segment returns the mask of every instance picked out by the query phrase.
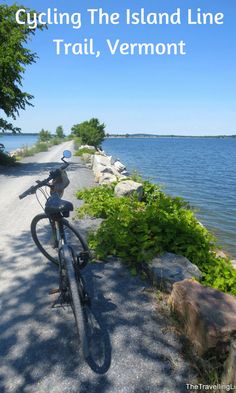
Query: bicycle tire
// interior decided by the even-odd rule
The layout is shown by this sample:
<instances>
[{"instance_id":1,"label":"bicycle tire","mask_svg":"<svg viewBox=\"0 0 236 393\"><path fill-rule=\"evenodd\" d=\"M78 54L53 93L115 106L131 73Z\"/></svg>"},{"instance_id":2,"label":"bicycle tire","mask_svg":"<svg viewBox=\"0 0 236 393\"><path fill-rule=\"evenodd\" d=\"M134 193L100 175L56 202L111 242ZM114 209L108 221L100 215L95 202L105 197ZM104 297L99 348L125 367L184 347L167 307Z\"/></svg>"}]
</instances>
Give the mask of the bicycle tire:
<instances>
[{"instance_id":1,"label":"bicycle tire","mask_svg":"<svg viewBox=\"0 0 236 393\"><path fill-rule=\"evenodd\" d=\"M36 245L40 251L46 258L52 262L57 265L59 264L58 257L58 249L53 249L52 245L50 246L51 237L52 233L51 225L49 219L47 215L42 213L35 216L31 223L31 234L34 241ZM78 243L78 249L89 252L89 249L84 239L83 238L73 225L70 224L66 219L62 218L63 226L71 231L75 236ZM42 234L40 234L38 228L43 220L46 222L41 226L43 227ZM45 235L47 239L45 241ZM44 236L44 241L42 240Z\"/></svg>"},{"instance_id":2,"label":"bicycle tire","mask_svg":"<svg viewBox=\"0 0 236 393\"><path fill-rule=\"evenodd\" d=\"M86 332L86 316L83 311L83 307L79 293L78 286L78 281L76 277L76 274L73 263L73 254L68 246L63 246L62 251L68 279L71 302L71 305L74 315L76 323L77 331L80 339L82 352L86 360L89 355L88 342Z\"/></svg>"}]
</instances>

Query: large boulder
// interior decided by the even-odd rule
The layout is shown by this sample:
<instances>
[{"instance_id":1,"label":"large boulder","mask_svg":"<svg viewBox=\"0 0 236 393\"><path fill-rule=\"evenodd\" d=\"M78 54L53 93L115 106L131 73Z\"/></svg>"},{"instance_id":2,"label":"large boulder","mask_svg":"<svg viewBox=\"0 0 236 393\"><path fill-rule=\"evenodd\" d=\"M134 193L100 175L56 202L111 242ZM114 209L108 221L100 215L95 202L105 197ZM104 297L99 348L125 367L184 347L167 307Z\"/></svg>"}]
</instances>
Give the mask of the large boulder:
<instances>
[{"instance_id":1,"label":"large boulder","mask_svg":"<svg viewBox=\"0 0 236 393\"><path fill-rule=\"evenodd\" d=\"M87 153L83 153L81 157L81 161L86 164L87 164L89 168L92 168L93 163L93 159L94 155L92 154Z\"/></svg>"},{"instance_id":2,"label":"large boulder","mask_svg":"<svg viewBox=\"0 0 236 393\"><path fill-rule=\"evenodd\" d=\"M202 275L200 271L197 266L191 263L187 258L171 253L167 252L154 258L146 267L148 270L148 274L152 281L155 286L164 291L170 293L175 282L181 281L185 279L190 278L200 279Z\"/></svg>"},{"instance_id":3,"label":"large boulder","mask_svg":"<svg viewBox=\"0 0 236 393\"><path fill-rule=\"evenodd\" d=\"M94 157L93 170L96 171L97 167L102 166L111 166L112 157L110 156L106 156L99 154L95 154Z\"/></svg>"},{"instance_id":4,"label":"large boulder","mask_svg":"<svg viewBox=\"0 0 236 393\"><path fill-rule=\"evenodd\" d=\"M143 193L143 185L140 183L135 182L131 180L123 180L116 185L114 190L115 196L119 197L132 195L133 194L137 194L139 199L140 200L141 200Z\"/></svg>"},{"instance_id":5,"label":"large boulder","mask_svg":"<svg viewBox=\"0 0 236 393\"><path fill-rule=\"evenodd\" d=\"M198 283L192 280L184 280L173 285L173 289L169 301L172 309L179 319L182 324L184 331L200 356L201 356L211 349L218 350L219 354L225 351L228 345L236 335L236 297L208 287L205 287Z\"/></svg>"},{"instance_id":6,"label":"large boulder","mask_svg":"<svg viewBox=\"0 0 236 393\"><path fill-rule=\"evenodd\" d=\"M111 168L111 161L112 157L104 156L100 154L95 154L93 160L93 169L92 167L95 177L95 181L99 182L99 177L102 175L100 174L106 172L108 173L112 173L113 175L113 172Z\"/></svg>"}]
</instances>

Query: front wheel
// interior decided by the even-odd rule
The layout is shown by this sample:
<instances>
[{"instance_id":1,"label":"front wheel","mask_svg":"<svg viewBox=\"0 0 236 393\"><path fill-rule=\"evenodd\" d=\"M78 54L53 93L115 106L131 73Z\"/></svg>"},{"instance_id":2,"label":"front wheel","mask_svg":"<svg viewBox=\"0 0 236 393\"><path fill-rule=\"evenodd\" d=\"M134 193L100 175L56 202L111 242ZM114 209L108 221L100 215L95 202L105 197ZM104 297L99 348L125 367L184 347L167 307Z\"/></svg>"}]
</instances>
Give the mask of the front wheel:
<instances>
[{"instance_id":1,"label":"front wheel","mask_svg":"<svg viewBox=\"0 0 236 393\"><path fill-rule=\"evenodd\" d=\"M31 234L34 241L37 246L43 255L48 259L57 265L59 264L58 255L58 249L57 244L55 223L51 220L50 220L46 214L39 214L32 219L31 226ZM69 223L66 219L62 218L63 228L66 236L70 245L73 249L76 256L86 251L89 255L89 250L87 245L85 241L78 231Z\"/></svg>"}]
</instances>

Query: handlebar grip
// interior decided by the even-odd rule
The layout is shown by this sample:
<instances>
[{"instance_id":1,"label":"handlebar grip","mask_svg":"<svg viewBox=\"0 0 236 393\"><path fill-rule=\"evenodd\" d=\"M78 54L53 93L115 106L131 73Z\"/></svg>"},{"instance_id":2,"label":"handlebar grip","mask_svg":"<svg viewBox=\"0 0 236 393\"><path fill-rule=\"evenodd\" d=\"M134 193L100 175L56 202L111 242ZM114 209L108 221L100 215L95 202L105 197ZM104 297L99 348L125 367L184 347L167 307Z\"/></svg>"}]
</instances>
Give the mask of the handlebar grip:
<instances>
[{"instance_id":1,"label":"handlebar grip","mask_svg":"<svg viewBox=\"0 0 236 393\"><path fill-rule=\"evenodd\" d=\"M35 187L31 186L33 187L31 187L23 193L19 195L19 199L23 199L24 198L30 194L34 193L35 191Z\"/></svg>"}]
</instances>

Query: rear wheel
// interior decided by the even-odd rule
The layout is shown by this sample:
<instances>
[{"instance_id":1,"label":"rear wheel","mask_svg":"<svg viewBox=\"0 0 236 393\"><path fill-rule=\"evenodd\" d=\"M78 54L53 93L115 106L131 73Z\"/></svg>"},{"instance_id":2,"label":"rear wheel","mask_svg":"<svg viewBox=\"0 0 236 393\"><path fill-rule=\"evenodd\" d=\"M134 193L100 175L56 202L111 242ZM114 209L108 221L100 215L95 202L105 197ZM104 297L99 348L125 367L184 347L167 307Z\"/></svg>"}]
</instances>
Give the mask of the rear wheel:
<instances>
[{"instance_id":1,"label":"rear wheel","mask_svg":"<svg viewBox=\"0 0 236 393\"><path fill-rule=\"evenodd\" d=\"M46 214L39 214L32 219L31 226L31 231L32 237L35 243L44 256L51 261L57 265L59 264L58 257L58 251L55 226L54 222L50 221ZM79 233L66 219L62 218L62 221L65 233L69 243L72 247L76 255L82 254L81 253L85 252L89 254L89 250L87 245L84 239Z\"/></svg>"}]
</instances>

